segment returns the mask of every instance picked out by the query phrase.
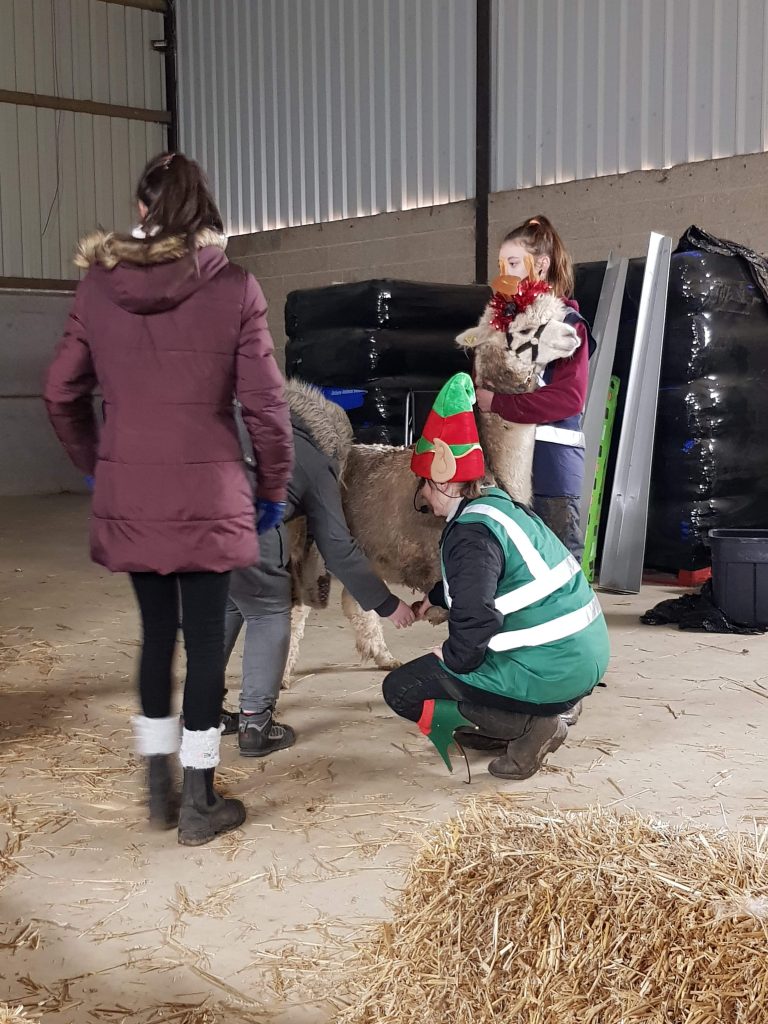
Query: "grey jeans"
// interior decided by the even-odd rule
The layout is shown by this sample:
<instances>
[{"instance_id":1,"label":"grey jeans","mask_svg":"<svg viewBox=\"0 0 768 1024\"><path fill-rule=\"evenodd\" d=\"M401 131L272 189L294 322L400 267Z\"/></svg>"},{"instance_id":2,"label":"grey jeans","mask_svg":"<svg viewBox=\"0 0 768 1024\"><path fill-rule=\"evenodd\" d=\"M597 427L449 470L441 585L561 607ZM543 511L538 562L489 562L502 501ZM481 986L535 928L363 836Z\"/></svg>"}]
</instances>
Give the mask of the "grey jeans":
<instances>
[{"instance_id":1,"label":"grey jeans","mask_svg":"<svg viewBox=\"0 0 768 1024\"><path fill-rule=\"evenodd\" d=\"M242 668L241 710L258 713L275 708L289 651L291 607L291 580L287 566L288 558L287 537L283 526L264 533L259 539L261 558L258 566L232 571L226 615L225 649L228 661L243 625L246 629Z\"/></svg>"}]
</instances>

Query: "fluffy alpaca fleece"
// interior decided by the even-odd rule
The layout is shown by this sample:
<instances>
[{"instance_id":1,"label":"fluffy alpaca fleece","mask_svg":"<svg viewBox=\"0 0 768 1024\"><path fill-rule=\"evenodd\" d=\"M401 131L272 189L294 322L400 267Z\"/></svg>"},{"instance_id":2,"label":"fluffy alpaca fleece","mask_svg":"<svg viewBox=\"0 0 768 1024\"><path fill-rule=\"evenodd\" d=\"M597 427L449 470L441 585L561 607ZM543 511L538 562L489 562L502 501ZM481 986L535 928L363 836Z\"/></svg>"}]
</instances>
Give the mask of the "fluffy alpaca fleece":
<instances>
[{"instance_id":1,"label":"fluffy alpaca fleece","mask_svg":"<svg viewBox=\"0 0 768 1024\"><path fill-rule=\"evenodd\" d=\"M81 269L87 269L95 263L112 270L120 261L142 266L171 262L185 257L192 251L208 246L214 246L224 250L227 244L227 236L210 229L203 229L194 235L191 246L188 238L181 236L168 236L155 239L140 239L111 232L95 231L84 236L79 242L74 255L74 264Z\"/></svg>"},{"instance_id":2,"label":"fluffy alpaca fleece","mask_svg":"<svg viewBox=\"0 0 768 1024\"><path fill-rule=\"evenodd\" d=\"M445 521L416 511L413 504L417 481L410 470L411 448L354 444L350 448L343 479L344 510L350 530L379 575L389 583L402 585L419 594L427 592L440 577L439 540ZM573 328L561 322L568 308L552 295L542 295L515 320L509 336L490 327L490 310L486 310L478 325L456 338L460 346L473 349L475 381L504 393L521 393L534 390L546 365L554 359L572 356L580 342ZM515 500L530 503L535 425L507 423L496 414L478 414L478 425L488 467L498 482ZM364 612L345 591L341 608L354 628L357 651L364 660L372 660L379 668L390 669L399 665L387 648L379 618L375 612ZM291 653L286 679L296 660L299 642L308 611L306 603L294 608ZM538 352L535 362L528 342L540 325L547 324L538 341ZM299 548L291 548L298 564L304 555ZM437 609L432 620L439 621L444 617ZM299 565L295 572L305 578Z\"/></svg>"}]
</instances>

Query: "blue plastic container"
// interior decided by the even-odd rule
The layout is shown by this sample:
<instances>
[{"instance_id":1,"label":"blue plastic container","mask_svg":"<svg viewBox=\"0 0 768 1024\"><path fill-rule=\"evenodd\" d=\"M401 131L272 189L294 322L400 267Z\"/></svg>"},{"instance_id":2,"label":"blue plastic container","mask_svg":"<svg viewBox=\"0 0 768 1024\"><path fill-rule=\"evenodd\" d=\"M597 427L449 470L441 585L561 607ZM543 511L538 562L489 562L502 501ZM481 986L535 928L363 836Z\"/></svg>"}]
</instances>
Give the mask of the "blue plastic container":
<instances>
[{"instance_id":1,"label":"blue plastic container","mask_svg":"<svg viewBox=\"0 0 768 1024\"><path fill-rule=\"evenodd\" d=\"M321 387L320 389L325 397L347 411L359 408L363 405L367 391L364 389Z\"/></svg>"}]
</instances>

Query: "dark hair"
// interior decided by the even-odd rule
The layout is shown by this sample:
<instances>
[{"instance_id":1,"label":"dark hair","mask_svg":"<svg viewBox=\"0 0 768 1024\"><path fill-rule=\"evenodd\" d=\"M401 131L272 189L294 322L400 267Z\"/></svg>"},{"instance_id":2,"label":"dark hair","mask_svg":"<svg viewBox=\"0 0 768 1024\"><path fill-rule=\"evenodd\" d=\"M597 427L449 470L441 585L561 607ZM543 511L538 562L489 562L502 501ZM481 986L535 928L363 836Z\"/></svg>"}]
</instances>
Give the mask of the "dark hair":
<instances>
[{"instance_id":1,"label":"dark hair","mask_svg":"<svg viewBox=\"0 0 768 1024\"><path fill-rule=\"evenodd\" d=\"M514 229L504 237L502 244L512 241L518 242L534 256L549 256L550 262L547 279L555 295L569 297L573 294L574 278L572 261L559 235L549 220L544 215L536 215Z\"/></svg>"},{"instance_id":2,"label":"dark hair","mask_svg":"<svg viewBox=\"0 0 768 1024\"><path fill-rule=\"evenodd\" d=\"M136 191L136 197L149 209L141 225L148 234L152 232L162 236L180 235L189 238L205 227L223 233L223 221L202 168L195 162L180 153L162 153L149 161L141 175Z\"/></svg>"}]
</instances>

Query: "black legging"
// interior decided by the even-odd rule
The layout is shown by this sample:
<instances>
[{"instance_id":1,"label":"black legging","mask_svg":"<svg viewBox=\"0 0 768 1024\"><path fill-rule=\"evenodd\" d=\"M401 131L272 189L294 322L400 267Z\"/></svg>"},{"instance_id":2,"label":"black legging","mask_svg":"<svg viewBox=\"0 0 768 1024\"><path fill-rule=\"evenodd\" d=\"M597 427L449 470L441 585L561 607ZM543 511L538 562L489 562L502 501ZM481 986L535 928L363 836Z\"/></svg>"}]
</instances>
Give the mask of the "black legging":
<instances>
[{"instance_id":1,"label":"black legging","mask_svg":"<svg viewBox=\"0 0 768 1024\"><path fill-rule=\"evenodd\" d=\"M150 719L168 717L171 712L172 665L180 619L187 656L187 671L183 702L184 726L190 730L205 730L219 726L224 692L225 664L225 613L230 573L194 572L163 575L148 573L130 573L141 614L143 637L139 676L139 687L143 714Z\"/></svg>"},{"instance_id":2,"label":"black legging","mask_svg":"<svg viewBox=\"0 0 768 1024\"><path fill-rule=\"evenodd\" d=\"M383 682L383 699L395 713L414 722L420 719L424 701L431 699L450 699L516 713L537 716L550 716L563 713L578 703L578 698L560 703L534 705L466 684L445 670L435 655L429 654L404 664L387 675Z\"/></svg>"}]
</instances>

